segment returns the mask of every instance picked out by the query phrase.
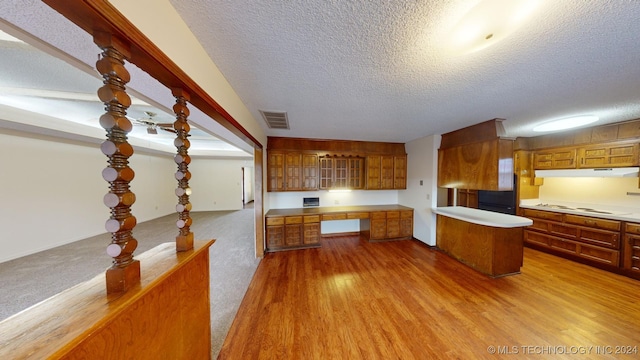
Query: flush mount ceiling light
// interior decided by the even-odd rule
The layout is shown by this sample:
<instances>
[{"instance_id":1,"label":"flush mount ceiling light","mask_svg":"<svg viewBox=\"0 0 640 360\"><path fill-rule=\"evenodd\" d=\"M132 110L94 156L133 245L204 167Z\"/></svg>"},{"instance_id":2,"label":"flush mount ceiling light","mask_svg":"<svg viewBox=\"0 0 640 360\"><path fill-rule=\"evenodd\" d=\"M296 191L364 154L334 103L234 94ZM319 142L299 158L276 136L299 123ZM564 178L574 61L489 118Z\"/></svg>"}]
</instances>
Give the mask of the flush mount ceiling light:
<instances>
[{"instance_id":1,"label":"flush mount ceiling light","mask_svg":"<svg viewBox=\"0 0 640 360\"><path fill-rule=\"evenodd\" d=\"M572 117L559 119L550 121L537 126L533 128L533 131L538 132L543 132L563 130L577 127L589 124L598 121L599 117L592 115L581 115Z\"/></svg>"},{"instance_id":2,"label":"flush mount ceiling light","mask_svg":"<svg viewBox=\"0 0 640 360\"><path fill-rule=\"evenodd\" d=\"M451 31L448 47L453 54L466 54L478 51L496 43L514 32L518 27L522 26L538 6L541 0L483 0L464 15Z\"/></svg>"}]
</instances>

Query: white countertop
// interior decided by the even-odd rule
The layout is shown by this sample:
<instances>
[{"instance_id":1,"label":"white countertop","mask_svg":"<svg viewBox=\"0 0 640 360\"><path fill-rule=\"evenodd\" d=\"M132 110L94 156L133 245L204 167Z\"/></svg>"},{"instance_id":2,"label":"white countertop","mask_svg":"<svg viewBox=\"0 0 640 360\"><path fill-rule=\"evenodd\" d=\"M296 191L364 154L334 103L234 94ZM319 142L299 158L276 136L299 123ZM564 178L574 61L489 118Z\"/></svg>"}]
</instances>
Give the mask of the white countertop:
<instances>
[{"instance_id":1,"label":"white countertop","mask_svg":"<svg viewBox=\"0 0 640 360\"><path fill-rule=\"evenodd\" d=\"M436 214L445 216L472 223L493 227L507 228L522 227L532 225L533 221L530 219L523 217L489 211L459 206L450 206L446 207L442 207L432 208L432 212Z\"/></svg>"},{"instance_id":2,"label":"white countertop","mask_svg":"<svg viewBox=\"0 0 640 360\"><path fill-rule=\"evenodd\" d=\"M550 201L541 201L538 199L531 199L527 200L522 200L519 207L523 208L578 215L594 217L621 221L636 222L640 222L640 204L638 208L633 208L615 207L598 204L577 203ZM568 209L545 206L539 204L552 204L570 207ZM581 208L596 209L598 212L585 211L580 209Z\"/></svg>"}]
</instances>

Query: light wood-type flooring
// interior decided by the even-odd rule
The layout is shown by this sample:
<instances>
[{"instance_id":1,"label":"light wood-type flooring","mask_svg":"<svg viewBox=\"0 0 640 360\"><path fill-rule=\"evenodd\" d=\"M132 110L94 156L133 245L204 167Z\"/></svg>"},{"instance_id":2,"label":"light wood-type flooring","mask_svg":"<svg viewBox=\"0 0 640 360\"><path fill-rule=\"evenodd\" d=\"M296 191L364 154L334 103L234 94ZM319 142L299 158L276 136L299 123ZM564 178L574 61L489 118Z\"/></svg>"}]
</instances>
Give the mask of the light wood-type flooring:
<instances>
[{"instance_id":1,"label":"light wood-type flooring","mask_svg":"<svg viewBox=\"0 0 640 360\"><path fill-rule=\"evenodd\" d=\"M270 253L261 261L219 355L219 359L545 359L553 358L604 359L640 359L640 281L624 277L526 248L522 273L495 279L481 274L438 251L416 241L370 243L353 236L322 239L322 248Z\"/></svg>"}]
</instances>

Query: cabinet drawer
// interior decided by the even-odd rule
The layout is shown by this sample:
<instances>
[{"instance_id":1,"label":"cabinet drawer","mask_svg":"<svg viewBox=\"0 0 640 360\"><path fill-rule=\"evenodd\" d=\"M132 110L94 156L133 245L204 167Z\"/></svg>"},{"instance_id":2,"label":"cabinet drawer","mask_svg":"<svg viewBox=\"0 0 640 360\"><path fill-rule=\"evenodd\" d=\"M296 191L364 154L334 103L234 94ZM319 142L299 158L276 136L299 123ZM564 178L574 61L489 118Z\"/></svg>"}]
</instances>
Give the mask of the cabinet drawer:
<instances>
[{"instance_id":1,"label":"cabinet drawer","mask_svg":"<svg viewBox=\"0 0 640 360\"><path fill-rule=\"evenodd\" d=\"M369 213L367 212L355 212L351 213L348 213L347 216L348 219L365 219L369 218Z\"/></svg>"},{"instance_id":2,"label":"cabinet drawer","mask_svg":"<svg viewBox=\"0 0 640 360\"><path fill-rule=\"evenodd\" d=\"M562 218L563 218L561 213L557 213L545 211L536 210L532 209L524 209L524 216L527 217L531 217L555 221L562 222Z\"/></svg>"},{"instance_id":3,"label":"cabinet drawer","mask_svg":"<svg viewBox=\"0 0 640 360\"><path fill-rule=\"evenodd\" d=\"M625 230L626 233L639 234L640 234L640 224L632 223L626 223Z\"/></svg>"},{"instance_id":4,"label":"cabinet drawer","mask_svg":"<svg viewBox=\"0 0 640 360\"><path fill-rule=\"evenodd\" d=\"M544 232L548 232L549 226L550 223L545 221L536 219L535 218L531 220L533 220L533 224L528 227L529 229L533 229Z\"/></svg>"},{"instance_id":5,"label":"cabinet drawer","mask_svg":"<svg viewBox=\"0 0 640 360\"><path fill-rule=\"evenodd\" d=\"M266 220L266 225L269 226L280 225L284 225L285 218L283 217L268 217Z\"/></svg>"},{"instance_id":6,"label":"cabinet drawer","mask_svg":"<svg viewBox=\"0 0 640 360\"><path fill-rule=\"evenodd\" d=\"M302 224L302 216L289 216L285 218L285 224L289 225L290 224Z\"/></svg>"},{"instance_id":7,"label":"cabinet drawer","mask_svg":"<svg viewBox=\"0 0 640 360\"><path fill-rule=\"evenodd\" d=\"M550 223L549 226L549 232L557 236L573 239L577 239L579 230L577 227L571 226L567 226L562 224Z\"/></svg>"},{"instance_id":8,"label":"cabinet drawer","mask_svg":"<svg viewBox=\"0 0 640 360\"><path fill-rule=\"evenodd\" d=\"M398 211L390 211L386 213L386 218L389 219L399 219L400 217L400 212Z\"/></svg>"},{"instance_id":9,"label":"cabinet drawer","mask_svg":"<svg viewBox=\"0 0 640 360\"><path fill-rule=\"evenodd\" d=\"M566 240L560 238L550 237L549 240L549 246L554 249L564 252L575 254L577 253L578 244L574 241Z\"/></svg>"},{"instance_id":10,"label":"cabinet drawer","mask_svg":"<svg viewBox=\"0 0 640 360\"><path fill-rule=\"evenodd\" d=\"M400 213L400 217L403 218L413 218L413 211L401 211Z\"/></svg>"},{"instance_id":11,"label":"cabinet drawer","mask_svg":"<svg viewBox=\"0 0 640 360\"><path fill-rule=\"evenodd\" d=\"M304 220L303 220L305 224L308 223L316 223L320 222L320 215L306 215L308 216L304 216Z\"/></svg>"},{"instance_id":12,"label":"cabinet drawer","mask_svg":"<svg viewBox=\"0 0 640 360\"><path fill-rule=\"evenodd\" d=\"M385 219L386 217L386 212L373 212L371 213L370 214L370 218L373 219Z\"/></svg>"},{"instance_id":13,"label":"cabinet drawer","mask_svg":"<svg viewBox=\"0 0 640 360\"><path fill-rule=\"evenodd\" d=\"M619 240L620 234L619 232L613 232L604 230L600 230L588 228L580 228L580 236L579 241L595 245L606 247L613 249L620 249L620 244Z\"/></svg>"},{"instance_id":14,"label":"cabinet drawer","mask_svg":"<svg viewBox=\"0 0 640 360\"><path fill-rule=\"evenodd\" d=\"M345 213L339 213L335 214L323 214L322 216L322 220L343 220L347 219L347 214Z\"/></svg>"},{"instance_id":15,"label":"cabinet drawer","mask_svg":"<svg viewBox=\"0 0 640 360\"><path fill-rule=\"evenodd\" d=\"M565 222L580 225L616 231L620 231L621 226L619 221L603 219L577 215L565 214Z\"/></svg>"},{"instance_id":16,"label":"cabinet drawer","mask_svg":"<svg viewBox=\"0 0 640 360\"><path fill-rule=\"evenodd\" d=\"M619 265L620 253L619 251L601 248L601 247L586 245L581 245L578 250L578 255L582 257L597 261L598 262L607 264L612 265L617 267Z\"/></svg>"},{"instance_id":17,"label":"cabinet drawer","mask_svg":"<svg viewBox=\"0 0 640 360\"><path fill-rule=\"evenodd\" d=\"M525 230L524 235L524 241L528 243L536 244L540 245L549 246L549 238L545 235L531 231Z\"/></svg>"}]
</instances>

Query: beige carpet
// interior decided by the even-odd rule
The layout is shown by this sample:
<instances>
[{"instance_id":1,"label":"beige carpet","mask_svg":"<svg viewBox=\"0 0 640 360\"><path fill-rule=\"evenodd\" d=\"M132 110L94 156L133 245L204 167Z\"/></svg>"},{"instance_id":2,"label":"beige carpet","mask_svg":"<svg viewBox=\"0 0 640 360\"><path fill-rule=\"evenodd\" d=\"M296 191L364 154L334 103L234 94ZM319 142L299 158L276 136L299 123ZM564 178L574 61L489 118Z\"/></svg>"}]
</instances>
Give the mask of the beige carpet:
<instances>
[{"instance_id":1,"label":"beige carpet","mask_svg":"<svg viewBox=\"0 0 640 360\"><path fill-rule=\"evenodd\" d=\"M216 358L241 302L259 262L254 256L254 213L252 207L238 211L192 212L193 224L192 229L196 240L217 239L210 252L212 356ZM105 252L106 247L110 242L110 234L104 234L0 264L0 321L70 287L90 279L103 272L110 266L111 259ZM140 243L135 253L139 254L162 243L174 241L177 233L175 222L178 216L174 214L138 224L134 230L134 236Z\"/></svg>"}]
</instances>

